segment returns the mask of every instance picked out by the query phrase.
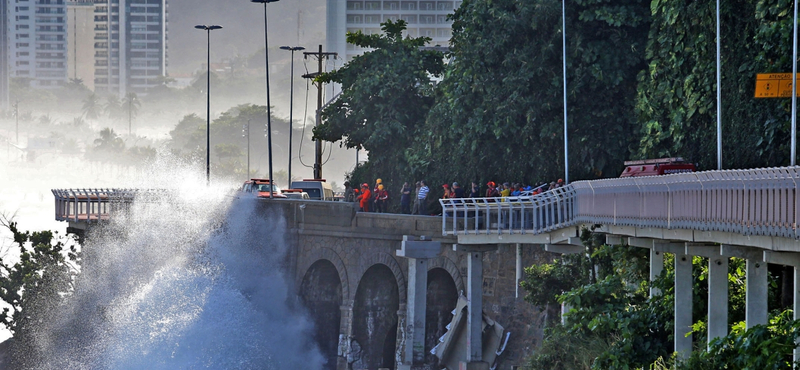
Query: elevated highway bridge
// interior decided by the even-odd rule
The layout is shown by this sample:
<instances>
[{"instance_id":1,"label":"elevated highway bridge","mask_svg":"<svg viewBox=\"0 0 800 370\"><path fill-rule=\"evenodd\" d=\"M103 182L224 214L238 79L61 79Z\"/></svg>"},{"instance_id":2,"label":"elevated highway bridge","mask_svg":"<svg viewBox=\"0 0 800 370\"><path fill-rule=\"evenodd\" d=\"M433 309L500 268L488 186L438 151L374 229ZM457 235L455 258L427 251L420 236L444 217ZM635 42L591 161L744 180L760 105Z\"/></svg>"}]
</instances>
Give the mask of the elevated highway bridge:
<instances>
[{"instance_id":1,"label":"elevated highway bridge","mask_svg":"<svg viewBox=\"0 0 800 370\"><path fill-rule=\"evenodd\" d=\"M308 277L320 273L318 261L329 261L339 278L341 313L328 315L338 322L338 351L332 348L330 354L337 359L337 368L346 369L348 340L359 337L354 310L358 305L355 291L373 266L386 266L398 287L396 361L397 368L415 368L427 361L424 352L430 349L430 326L425 323L426 301L431 302L428 281L431 271L438 268L446 272L458 290L464 290L469 303L466 362L479 370L485 364L481 348L481 308L515 307L505 296L519 297L518 287L522 266L542 260L541 251L557 253L582 253L586 251L579 238L580 228L588 227L605 234L608 243L649 249L651 279L659 275L664 265L664 253L675 254L675 350L680 356L691 352L692 298L692 255L709 258L708 340L728 334L728 262L731 257L746 259L746 319L748 327L767 323L767 263L794 267L794 318L800 318L800 233L798 229L800 167L779 168L699 172L650 177L580 181L531 197L456 199L440 200L444 213L439 217L357 213L350 203L276 200L265 206L265 210L280 208L296 236L297 252L294 262L297 285L302 287ZM55 217L78 231L109 219L142 191L102 189L98 190L55 190ZM512 287L497 288L504 276ZM504 274L504 270L516 270L516 274ZM487 280L487 272L496 278Z\"/></svg>"}]
</instances>

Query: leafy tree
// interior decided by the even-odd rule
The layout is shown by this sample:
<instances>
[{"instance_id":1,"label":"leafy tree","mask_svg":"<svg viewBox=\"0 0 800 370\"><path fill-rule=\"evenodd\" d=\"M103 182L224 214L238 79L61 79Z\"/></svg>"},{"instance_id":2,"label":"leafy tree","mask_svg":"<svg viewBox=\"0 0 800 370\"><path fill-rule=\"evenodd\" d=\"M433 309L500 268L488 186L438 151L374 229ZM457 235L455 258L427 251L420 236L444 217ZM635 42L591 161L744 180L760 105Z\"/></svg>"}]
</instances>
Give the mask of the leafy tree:
<instances>
[{"instance_id":1,"label":"leafy tree","mask_svg":"<svg viewBox=\"0 0 800 370\"><path fill-rule=\"evenodd\" d=\"M664 0L653 2L653 21L647 49L648 69L639 76L640 83L636 108L642 123L638 157L682 156L699 163L702 169L717 168L716 133L717 112L716 93L716 68L715 7L713 3ZM753 1L738 0L721 4L722 112L723 168L746 168L789 165L790 99L754 99L755 73L791 72L792 1L783 0L765 0Z\"/></svg>"},{"instance_id":2,"label":"leafy tree","mask_svg":"<svg viewBox=\"0 0 800 370\"><path fill-rule=\"evenodd\" d=\"M138 146L130 147L127 151L128 156L134 164L139 165L143 165L147 163L152 162L155 158L157 153L155 149L148 145L149 146L143 147Z\"/></svg>"},{"instance_id":3,"label":"leafy tree","mask_svg":"<svg viewBox=\"0 0 800 370\"><path fill-rule=\"evenodd\" d=\"M113 154L120 153L125 150L125 145L123 140L115 133L113 129L105 128L99 132L100 137L94 140L94 146L93 150L100 153L104 152L107 154Z\"/></svg>"},{"instance_id":4,"label":"leafy tree","mask_svg":"<svg viewBox=\"0 0 800 370\"><path fill-rule=\"evenodd\" d=\"M339 98L322 111L323 122L314 128L314 138L333 142L340 141L348 148L362 148L369 151L369 168L373 169L370 177L381 177L388 183L402 183L402 175L408 175L410 170L406 156L406 152L417 138L430 108L434 102L431 76L439 76L443 71L443 56L440 52L421 49L430 39L425 37L401 37L407 23L402 20L395 22L389 20L381 24L384 34L365 35L359 31L347 34L347 42L356 46L373 50L356 57L339 69L319 76L316 80L323 83L337 82L341 84L342 92Z\"/></svg>"},{"instance_id":5,"label":"leafy tree","mask_svg":"<svg viewBox=\"0 0 800 370\"><path fill-rule=\"evenodd\" d=\"M235 145L229 144L219 144L214 147L214 153L217 155L219 162L223 162L224 159L229 158L233 158L234 160L239 158L243 155L240 147Z\"/></svg>"},{"instance_id":6,"label":"leafy tree","mask_svg":"<svg viewBox=\"0 0 800 370\"><path fill-rule=\"evenodd\" d=\"M60 237L51 231L31 232L18 230L16 223L3 216L2 226L8 228L13 235L14 247L19 250L18 262L12 263L0 257L0 298L10 306L3 309L0 321L14 336L11 349L12 361L18 368L25 368L26 362L41 355L34 344L34 332L38 323L48 319L48 313L57 307L73 289L73 280L78 273L80 255L76 248L77 243L70 237Z\"/></svg>"},{"instance_id":7,"label":"leafy tree","mask_svg":"<svg viewBox=\"0 0 800 370\"><path fill-rule=\"evenodd\" d=\"M718 338L713 341L707 350L696 351L685 361L679 362L675 369L697 370L736 369L768 369L775 370L796 368L800 363L792 363L792 354L797 345L797 341L800 337L800 320L792 320L792 311L786 311L773 317L767 325L758 325L745 330L744 322L734 326L730 334L723 338Z\"/></svg>"},{"instance_id":8,"label":"leafy tree","mask_svg":"<svg viewBox=\"0 0 800 370\"><path fill-rule=\"evenodd\" d=\"M429 115L427 129L420 136L412 163L420 173L428 173L440 181L451 179L490 180L513 179L530 183L553 180L564 175L563 136L562 29L561 1L467 0L453 14L452 60L439 87L436 104ZM572 178L587 178L618 174L635 136L634 98L636 93L635 77L644 66L644 50L649 22L649 2L637 0L579 0L567 4L567 50L570 166ZM458 166L445 166L453 160Z\"/></svg>"}]
</instances>

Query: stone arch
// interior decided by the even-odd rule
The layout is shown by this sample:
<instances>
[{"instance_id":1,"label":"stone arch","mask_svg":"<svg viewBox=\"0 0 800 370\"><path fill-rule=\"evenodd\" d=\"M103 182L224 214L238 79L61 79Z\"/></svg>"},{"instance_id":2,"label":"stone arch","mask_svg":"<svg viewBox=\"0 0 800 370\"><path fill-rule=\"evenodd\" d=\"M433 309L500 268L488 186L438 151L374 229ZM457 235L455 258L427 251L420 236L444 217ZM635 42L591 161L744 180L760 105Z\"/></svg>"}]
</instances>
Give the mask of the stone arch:
<instances>
[{"instance_id":1,"label":"stone arch","mask_svg":"<svg viewBox=\"0 0 800 370\"><path fill-rule=\"evenodd\" d=\"M320 259L311 265L303 278L299 291L299 296L307 310L310 318L314 323L313 337L319 349L326 361L323 368L327 370L336 370L338 350L338 340L340 332L341 312L341 307L343 299L341 286L342 282L333 263L326 259Z\"/></svg>"},{"instance_id":2,"label":"stone arch","mask_svg":"<svg viewBox=\"0 0 800 370\"><path fill-rule=\"evenodd\" d=\"M302 282L312 265L320 260L326 260L332 263L338 272L341 283L342 295L343 299L352 299L349 288L350 282L344 262L338 254L332 249L324 247L314 249L316 252L309 257L302 260L302 264L298 266L298 273L296 277L295 284L296 287L301 287Z\"/></svg>"},{"instance_id":3,"label":"stone arch","mask_svg":"<svg viewBox=\"0 0 800 370\"><path fill-rule=\"evenodd\" d=\"M407 284L401 267L397 261L392 255L385 253L363 253L359 259L359 265L364 269L359 272L359 280L355 283L359 285L367 271L376 264L382 264L389 268L393 273L398 286L398 291L400 302L405 303L407 300L406 291L407 293ZM355 299L354 295L353 297L349 297L349 299Z\"/></svg>"},{"instance_id":4,"label":"stone arch","mask_svg":"<svg viewBox=\"0 0 800 370\"><path fill-rule=\"evenodd\" d=\"M395 353L397 342L398 320L398 313L400 301L397 281L393 271L385 263L375 263L366 270L358 284L354 299L352 324L353 340L357 343L360 350L356 360L351 366L355 369L395 368Z\"/></svg>"},{"instance_id":5,"label":"stone arch","mask_svg":"<svg viewBox=\"0 0 800 370\"><path fill-rule=\"evenodd\" d=\"M456 285L457 292L462 292L462 291L466 294L464 282L463 278L460 271L455 263L450 259L443 256L442 256L429 260L428 269L429 271L436 268L440 268L445 270L449 273Z\"/></svg>"}]
</instances>

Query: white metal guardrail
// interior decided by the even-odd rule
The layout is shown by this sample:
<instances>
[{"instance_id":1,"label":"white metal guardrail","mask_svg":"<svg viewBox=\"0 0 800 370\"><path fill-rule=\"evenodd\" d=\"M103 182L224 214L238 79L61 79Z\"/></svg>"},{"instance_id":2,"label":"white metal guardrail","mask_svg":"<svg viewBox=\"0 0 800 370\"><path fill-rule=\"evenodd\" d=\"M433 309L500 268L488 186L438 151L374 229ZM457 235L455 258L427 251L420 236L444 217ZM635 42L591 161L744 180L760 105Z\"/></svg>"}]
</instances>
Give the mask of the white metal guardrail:
<instances>
[{"instance_id":1,"label":"white metal guardrail","mask_svg":"<svg viewBox=\"0 0 800 370\"><path fill-rule=\"evenodd\" d=\"M579 223L589 223L627 226L733 232L745 235L759 235L798 238L798 223L800 167L698 172L661 176L580 181L533 197L457 199L443 200L443 235L491 233L508 234L541 233Z\"/></svg>"},{"instance_id":2,"label":"white metal guardrail","mask_svg":"<svg viewBox=\"0 0 800 370\"><path fill-rule=\"evenodd\" d=\"M108 220L113 213L124 208L133 201L136 196L144 193L161 192L156 190L119 189L53 189L52 192L55 198L55 217L57 221L84 222L89 222L89 223Z\"/></svg>"},{"instance_id":3,"label":"white metal guardrail","mask_svg":"<svg viewBox=\"0 0 800 370\"><path fill-rule=\"evenodd\" d=\"M575 215L575 189L570 186L566 186L532 196L496 198L456 198L439 200L443 210L442 230L444 235L491 233L498 233L523 234L527 233L536 234L568 226L574 223Z\"/></svg>"}]
</instances>

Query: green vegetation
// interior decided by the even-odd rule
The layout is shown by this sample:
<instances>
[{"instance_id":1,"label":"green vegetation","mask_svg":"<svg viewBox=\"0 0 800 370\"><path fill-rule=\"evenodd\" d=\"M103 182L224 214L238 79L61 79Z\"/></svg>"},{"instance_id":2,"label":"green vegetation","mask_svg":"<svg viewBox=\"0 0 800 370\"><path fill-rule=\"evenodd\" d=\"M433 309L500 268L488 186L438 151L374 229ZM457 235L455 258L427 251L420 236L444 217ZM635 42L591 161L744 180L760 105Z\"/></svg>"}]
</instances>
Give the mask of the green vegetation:
<instances>
[{"instance_id":1,"label":"green vegetation","mask_svg":"<svg viewBox=\"0 0 800 370\"><path fill-rule=\"evenodd\" d=\"M19 368L24 368L25 364L18 362L34 359L41 354L31 353L38 347L33 345L35 331L40 322L49 319L48 311L57 306L72 292L74 280L78 273L82 255L77 250L77 242L70 236L59 236L50 231L32 232L18 230L16 223L3 215L0 224L13 234L12 250L19 254L0 259L0 300L11 306L3 308L0 323L14 334L11 350L12 359Z\"/></svg>"},{"instance_id":2,"label":"green vegetation","mask_svg":"<svg viewBox=\"0 0 800 370\"><path fill-rule=\"evenodd\" d=\"M770 324L744 329L744 260L732 258L729 263L729 316L730 334L724 338L717 338L706 351L707 294L708 260L701 257L693 257L693 339L695 351L685 362L677 361L672 354L673 345L674 273L671 255L666 255L665 270L656 281L649 283L647 250L633 247L603 245L589 230L584 229L581 236L587 250L586 254L561 255L552 262L527 268L522 287L528 291L527 301L543 309L563 303L571 309L565 316L565 324L551 322L547 328L544 344L535 350L527 365L528 369L668 369L692 370L701 369L791 369L791 355L795 341L800 335L800 322L791 320L792 313L778 303L778 279L770 274L771 316ZM661 292L650 299L650 287L658 288Z\"/></svg>"},{"instance_id":3,"label":"green vegetation","mask_svg":"<svg viewBox=\"0 0 800 370\"><path fill-rule=\"evenodd\" d=\"M561 1L465 0L452 16L453 35L444 70L431 67L431 51L412 51L409 47L430 41L424 38L398 38L405 23L383 23L385 35L348 34L349 42L373 49L338 70L319 77L320 82L343 82L342 98L323 112L323 124L314 132L317 137L351 147L362 146L370 151L369 161L350 175L355 182L369 182L378 177L397 177L388 185L425 178L432 184L458 182L517 181L531 184L563 177L563 110ZM668 0L578 0L566 3L568 129L571 180L618 176L624 160L650 157L681 156L705 169L716 168L716 57L714 4ZM724 167L737 168L788 165L789 99L754 99L755 73L790 71L791 2L787 0L724 3L721 10ZM431 83L429 77L441 74L441 81Z\"/></svg>"},{"instance_id":4,"label":"green vegetation","mask_svg":"<svg viewBox=\"0 0 800 370\"><path fill-rule=\"evenodd\" d=\"M360 32L347 34L347 42L365 48L371 48L376 50L357 57L338 70L321 75L318 80L325 83L334 82L342 84L342 95L323 111L324 123L314 129L314 137L328 141L342 141L347 148L362 148L369 151L370 159L367 165L357 170L362 178L382 178L388 183L402 185L403 178L395 175L406 174L411 170L407 159L412 155L409 149L416 140L425 130L423 126L427 114L434 102L432 77L440 76L444 68L441 52L420 49L428 38L403 38L401 34L407 24L402 20L395 22L389 21L381 25L385 35L366 35Z\"/></svg>"}]
</instances>

